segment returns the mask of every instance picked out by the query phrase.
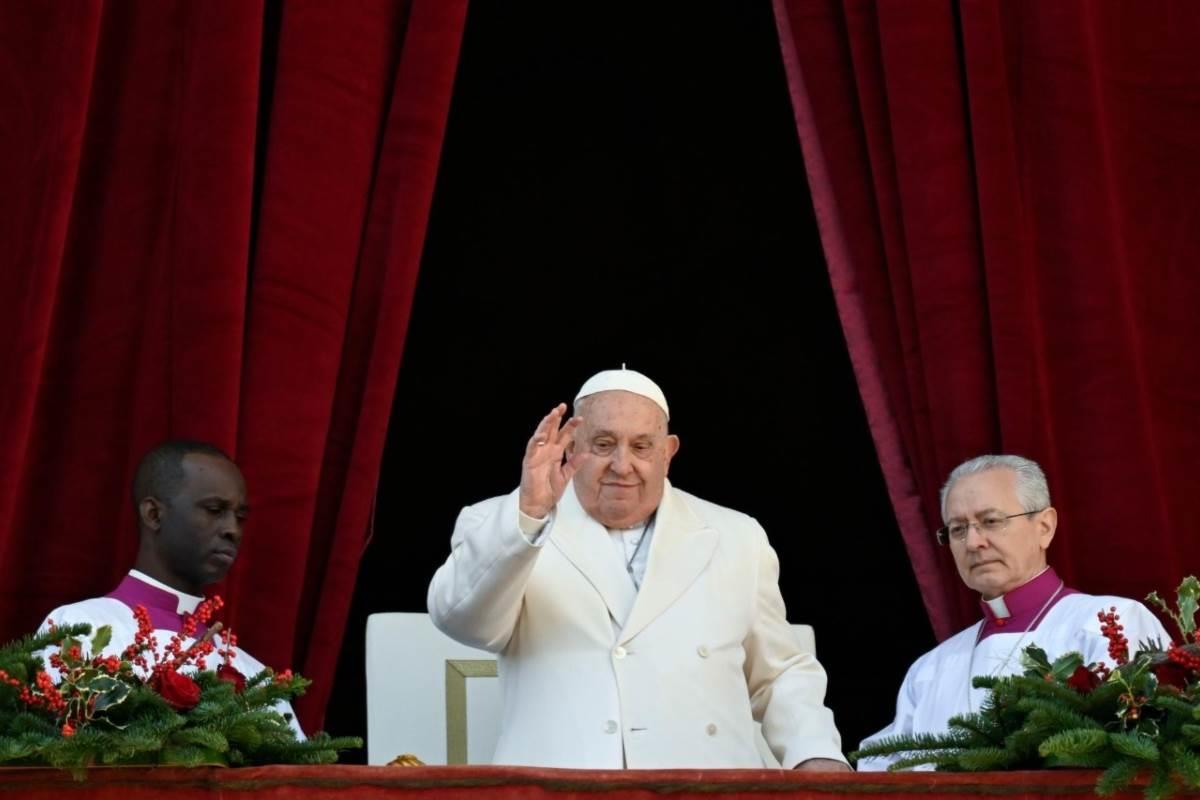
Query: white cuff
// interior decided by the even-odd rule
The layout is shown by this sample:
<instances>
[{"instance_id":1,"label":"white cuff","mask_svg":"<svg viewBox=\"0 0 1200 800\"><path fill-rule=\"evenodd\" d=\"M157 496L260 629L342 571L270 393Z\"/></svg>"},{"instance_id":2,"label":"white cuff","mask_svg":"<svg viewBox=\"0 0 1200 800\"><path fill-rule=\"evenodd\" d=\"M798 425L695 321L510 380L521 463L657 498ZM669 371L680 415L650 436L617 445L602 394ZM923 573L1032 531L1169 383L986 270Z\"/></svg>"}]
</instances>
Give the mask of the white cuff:
<instances>
[{"instance_id":1,"label":"white cuff","mask_svg":"<svg viewBox=\"0 0 1200 800\"><path fill-rule=\"evenodd\" d=\"M521 533L530 545L537 545L547 528L551 515L541 518L535 518L526 514L518 508L518 523Z\"/></svg>"}]
</instances>

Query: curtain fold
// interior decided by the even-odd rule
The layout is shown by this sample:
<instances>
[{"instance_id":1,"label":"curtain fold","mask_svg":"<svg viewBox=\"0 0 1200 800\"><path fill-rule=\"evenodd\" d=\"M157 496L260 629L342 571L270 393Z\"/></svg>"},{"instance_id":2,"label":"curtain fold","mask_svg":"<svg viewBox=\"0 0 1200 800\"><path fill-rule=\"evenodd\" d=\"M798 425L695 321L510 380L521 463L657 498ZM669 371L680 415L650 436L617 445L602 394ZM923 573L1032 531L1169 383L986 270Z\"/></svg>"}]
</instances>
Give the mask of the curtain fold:
<instances>
[{"instance_id":1,"label":"curtain fold","mask_svg":"<svg viewBox=\"0 0 1200 800\"><path fill-rule=\"evenodd\" d=\"M0 81L6 112L0 118L0 226L9 291L0 296L3 312L0 525L0 631L11 638L34 625L54 605L108 592L133 560L137 539L128 487L139 455L161 439L179 436L208 439L231 452L246 474L253 512L239 560L224 588L227 618L245 647L269 665L294 667L315 681L299 710L306 728L321 724L371 513L383 444L408 319L465 16L466 0L283 3L276 50L270 46L261 1L215 0L211 2L15 4L0 9ZM261 95L263 59L274 80L271 96Z\"/></svg>"},{"instance_id":2,"label":"curtain fold","mask_svg":"<svg viewBox=\"0 0 1200 800\"><path fill-rule=\"evenodd\" d=\"M929 532L941 522L936 495L945 476L956 463L983 452L1016 452L1035 458L1046 468L1062 523L1050 558L1067 580L1085 590L1140 597L1153 589L1166 590L1200 565L1200 527L1186 514L1200 407L1200 368L1191 352L1200 333L1200 316L1190 312L1200 298L1198 196L1200 129L1200 9L1184 1L1156 4L975 0L904 3L857 0L774 0L796 119L836 300L885 478L935 632L942 639L978 616L972 600Z\"/></svg>"}]
</instances>

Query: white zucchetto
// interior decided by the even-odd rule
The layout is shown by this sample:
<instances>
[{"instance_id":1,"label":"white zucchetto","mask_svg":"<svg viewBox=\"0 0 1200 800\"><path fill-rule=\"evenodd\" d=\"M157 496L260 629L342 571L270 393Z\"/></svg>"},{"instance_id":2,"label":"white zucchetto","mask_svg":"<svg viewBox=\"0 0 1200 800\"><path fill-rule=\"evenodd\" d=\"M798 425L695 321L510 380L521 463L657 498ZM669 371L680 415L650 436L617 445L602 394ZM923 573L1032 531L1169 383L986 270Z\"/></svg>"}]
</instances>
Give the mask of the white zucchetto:
<instances>
[{"instance_id":1,"label":"white zucchetto","mask_svg":"<svg viewBox=\"0 0 1200 800\"><path fill-rule=\"evenodd\" d=\"M576 408L581 399L600 392L615 390L626 391L649 399L662 409L668 420L670 419L668 406L664 393L651 379L636 371L623 368L619 369L602 371L594 375L585 382L574 399Z\"/></svg>"}]
</instances>

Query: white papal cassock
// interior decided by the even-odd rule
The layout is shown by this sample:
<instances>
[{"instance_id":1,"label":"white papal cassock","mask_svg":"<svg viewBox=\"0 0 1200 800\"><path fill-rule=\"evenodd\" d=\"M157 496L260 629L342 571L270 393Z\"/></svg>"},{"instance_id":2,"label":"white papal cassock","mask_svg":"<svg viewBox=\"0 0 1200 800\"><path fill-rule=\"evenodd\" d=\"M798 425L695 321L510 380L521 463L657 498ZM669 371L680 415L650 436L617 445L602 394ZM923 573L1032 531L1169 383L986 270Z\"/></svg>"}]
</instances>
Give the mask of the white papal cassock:
<instances>
[{"instance_id":1,"label":"white papal cassock","mask_svg":"<svg viewBox=\"0 0 1200 800\"><path fill-rule=\"evenodd\" d=\"M455 527L449 558L431 582L428 600L431 617L439 628L459 641L498 653L504 704L502 730L494 759L497 763L582 768L762 767L763 761L755 742L754 720L761 720L763 735L779 762L789 768L811 758L843 759L832 714L823 704L827 676L812 652L804 650L787 620L778 584L778 562L763 530L754 519L672 488L668 483L654 520L643 581L638 588L636 554L616 558L610 532L585 512L569 485L542 537L532 543L521 530L517 492L464 508Z\"/></svg>"}]
</instances>

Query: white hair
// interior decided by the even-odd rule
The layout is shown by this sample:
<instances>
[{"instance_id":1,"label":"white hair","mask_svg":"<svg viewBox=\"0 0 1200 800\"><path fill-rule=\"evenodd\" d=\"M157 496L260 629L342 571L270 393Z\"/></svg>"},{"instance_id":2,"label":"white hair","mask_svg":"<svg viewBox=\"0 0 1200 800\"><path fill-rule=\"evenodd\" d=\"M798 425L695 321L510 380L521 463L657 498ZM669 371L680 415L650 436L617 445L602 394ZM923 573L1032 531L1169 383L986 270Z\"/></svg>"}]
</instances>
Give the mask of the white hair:
<instances>
[{"instance_id":1,"label":"white hair","mask_svg":"<svg viewBox=\"0 0 1200 800\"><path fill-rule=\"evenodd\" d=\"M1015 455L981 455L963 462L951 472L940 493L940 505L943 522L947 521L947 498L950 490L957 480L966 476L997 469L1008 469L1014 473L1016 493L1023 510L1027 512L1039 511L1052 505L1046 477L1040 466L1031 459Z\"/></svg>"},{"instance_id":2,"label":"white hair","mask_svg":"<svg viewBox=\"0 0 1200 800\"><path fill-rule=\"evenodd\" d=\"M587 414L586 409L588 408L592 400L604 393L603 391L577 398L574 403L572 411L573 416L583 416L586 420ZM669 419L666 412L659 406L657 410L661 413L661 417L664 431L669 431ZM657 407L659 404L651 398L644 398L654 402ZM629 392L633 394L638 394L635 392Z\"/></svg>"}]
</instances>

